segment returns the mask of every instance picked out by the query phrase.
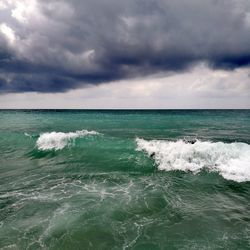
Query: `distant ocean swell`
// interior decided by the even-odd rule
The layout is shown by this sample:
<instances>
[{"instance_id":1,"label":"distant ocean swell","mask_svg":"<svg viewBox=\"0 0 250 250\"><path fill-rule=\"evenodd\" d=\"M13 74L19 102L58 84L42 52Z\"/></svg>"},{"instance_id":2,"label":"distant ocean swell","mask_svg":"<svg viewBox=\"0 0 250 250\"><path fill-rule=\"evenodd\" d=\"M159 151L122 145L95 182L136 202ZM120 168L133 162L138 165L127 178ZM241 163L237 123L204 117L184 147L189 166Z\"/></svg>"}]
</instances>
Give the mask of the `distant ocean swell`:
<instances>
[{"instance_id":1,"label":"distant ocean swell","mask_svg":"<svg viewBox=\"0 0 250 250\"><path fill-rule=\"evenodd\" d=\"M158 169L166 171L175 171L177 170L196 174L204 169L209 172L217 172L226 179L238 182L250 181L250 145L238 142L232 143L214 142L197 140L194 144L188 143L184 140L171 141L165 140L145 140L137 137L135 140L137 146L135 150L144 152L153 159ZM81 130L79 131L65 133L63 132L48 132L40 134L36 142L36 146L40 151L60 150L72 144L76 138L80 138L88 136L93 136L102 135L96 131ZM31 137L28 133L24 135Z\"/></svg>"}]
</instances>

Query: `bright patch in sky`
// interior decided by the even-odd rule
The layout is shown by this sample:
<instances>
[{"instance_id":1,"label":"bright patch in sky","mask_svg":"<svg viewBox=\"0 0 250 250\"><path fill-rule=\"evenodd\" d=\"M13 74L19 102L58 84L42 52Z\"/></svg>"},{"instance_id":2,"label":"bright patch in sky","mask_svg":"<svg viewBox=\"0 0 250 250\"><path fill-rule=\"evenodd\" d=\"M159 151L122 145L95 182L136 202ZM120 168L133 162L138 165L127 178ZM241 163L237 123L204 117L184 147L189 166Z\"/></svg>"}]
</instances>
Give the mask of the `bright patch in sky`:
<instances>
[{"instance_id":1,"label":"bright patch in sky","mask_svg":"<svg viewBox=\"0 0 250 250\"><path fill-rule=\"evenodd\" d=\"M0 25L0 30L10 44L13 45L16 39L14 31L6 24L4 23Z\"/></svg>"}]
</instances>

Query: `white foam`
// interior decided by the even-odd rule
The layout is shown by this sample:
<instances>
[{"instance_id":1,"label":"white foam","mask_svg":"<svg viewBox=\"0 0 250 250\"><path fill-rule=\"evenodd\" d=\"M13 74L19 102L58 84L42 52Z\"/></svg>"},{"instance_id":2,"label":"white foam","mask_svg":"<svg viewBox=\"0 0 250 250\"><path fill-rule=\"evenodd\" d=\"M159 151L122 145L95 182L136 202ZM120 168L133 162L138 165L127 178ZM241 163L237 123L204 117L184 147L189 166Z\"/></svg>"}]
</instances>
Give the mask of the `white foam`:
<instances>
[{"instance_id":1,"label":"white foam","mask_svg":"<svg viewBox=\"0 0 250 250\"><path fill-rule=\"evenodd\" d=\"M38 139L36 143L37 146L39 150L58 150L62 149L66 146L68 145L77 138L79 137L83 137L89 135L95 135L99 134L99 133L95 131L81 130L82 131L70 132L66 133L62 132L49 132L41 134Z\"/></svg>"},{"instance_id":2,"label":"white foam","mask_svg":"<svg viewBox=\"0 0 250 250\"><path fill-rule=\"evenodd\" d=\"M32 136L28 133L25 132L24 135L31 138Z\"/></svg>"},{"instance_id":3,"label":"white foam","mask_svg":"<svg viewBox=\"0 0 250 250\"><path fill-rule=\"evenodd\" d=\"M201 169L205 168L209 171L214 171L219 173L226 179L237 181L237 182L250 181L250 145L243 143L229 143L217 142L201 141L197 140L193 145L182 140L174 141L152 140L149 141L137 138L136 140L137 146L137 150L144 151L155 160L155 162L159 170L171 171L172 170L191 171L194 173L198 173Z\"/></svg>"}]
</instances>

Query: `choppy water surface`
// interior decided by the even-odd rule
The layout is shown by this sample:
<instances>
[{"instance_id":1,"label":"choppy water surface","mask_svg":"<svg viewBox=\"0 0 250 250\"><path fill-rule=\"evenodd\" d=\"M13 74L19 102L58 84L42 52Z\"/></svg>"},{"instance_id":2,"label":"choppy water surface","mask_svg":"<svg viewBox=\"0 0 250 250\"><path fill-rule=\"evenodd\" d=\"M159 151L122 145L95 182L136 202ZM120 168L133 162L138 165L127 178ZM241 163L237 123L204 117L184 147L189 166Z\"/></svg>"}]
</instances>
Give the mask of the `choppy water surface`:
<instances>
[{"instance_id":1,"label":"choppy water surface","mask_svg":"<svg viewBox=\"0 0 250 250\"><path fill-rule=\"evenodd\" d=\"M250 249L250 111L85 111L38 111L0 111L0 249L7 249L230 249Z\"/></svg>"}]
</instances>

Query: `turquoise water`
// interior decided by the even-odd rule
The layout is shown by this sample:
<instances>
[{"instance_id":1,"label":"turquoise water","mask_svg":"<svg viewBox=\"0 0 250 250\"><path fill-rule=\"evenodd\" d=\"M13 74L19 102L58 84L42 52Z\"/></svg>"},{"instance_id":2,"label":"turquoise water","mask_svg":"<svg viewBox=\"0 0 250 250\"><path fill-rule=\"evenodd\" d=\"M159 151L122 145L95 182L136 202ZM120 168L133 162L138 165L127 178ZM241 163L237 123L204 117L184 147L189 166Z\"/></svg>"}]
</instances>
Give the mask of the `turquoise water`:
<instances>
[{"instance_id":1,"label":"turquoise water","mask_svg":"<svg viewBox=\"0 0 250 250\"><path fill-rule=\"evenodd\" d=\"M166 249L250 249L250 110L229 111L211 111L207 110L193 111L38 111L0 111L0 249Z\"/></svg>"}]
</instances>

